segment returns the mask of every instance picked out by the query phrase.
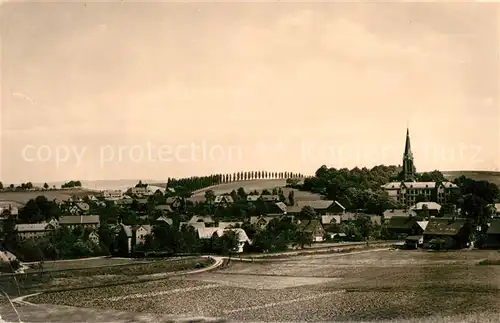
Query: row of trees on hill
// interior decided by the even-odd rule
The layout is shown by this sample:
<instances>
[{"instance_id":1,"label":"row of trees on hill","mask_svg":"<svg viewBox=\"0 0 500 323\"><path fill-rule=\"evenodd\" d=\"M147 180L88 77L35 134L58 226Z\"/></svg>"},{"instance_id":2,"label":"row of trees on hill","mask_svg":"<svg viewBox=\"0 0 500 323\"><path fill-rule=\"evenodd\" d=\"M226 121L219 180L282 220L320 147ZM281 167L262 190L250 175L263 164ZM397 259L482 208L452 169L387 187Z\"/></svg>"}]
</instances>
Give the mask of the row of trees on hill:
<instances>
[{"instance_id":1,"label":"row of trees on hill","mask_svg":"<svg viewBox=\"0 0 500 323\"><path fill-rule=\"evenodd\" d=\"M210 186L239 181L248 180L273 179L278 179L301 178L305 176L299 173L289 172L280 172L258 171L248 171L246 172L238 172L231 174L216 174L208 176L198 176L180 179L168 178L167 183L167 187L171 188L180 187L193 191L205 188Z\"/></svg>"}]
</instances>

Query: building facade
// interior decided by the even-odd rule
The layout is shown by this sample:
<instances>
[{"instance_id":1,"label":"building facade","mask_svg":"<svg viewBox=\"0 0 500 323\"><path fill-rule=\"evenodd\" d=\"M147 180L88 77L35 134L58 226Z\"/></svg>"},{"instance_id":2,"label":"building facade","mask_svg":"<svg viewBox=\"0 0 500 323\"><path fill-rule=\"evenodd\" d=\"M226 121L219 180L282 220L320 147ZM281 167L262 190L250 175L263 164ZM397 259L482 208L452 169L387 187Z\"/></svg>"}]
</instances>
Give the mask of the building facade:
<instances>
[{"instance_id":1,"label":"building facade","mask_svg":"<svg viewBox=\"0 0 500 323\"><path fill-rule=\"evenodd\" d=\"M416 168L414 164L414 157L411 148L409 130L407 129L405 148L403 156L403 167L402 174L403 180L399 182L391 182L384 185L382 187L388 194L389 198L403 206L411 207L417 203L417 197L424 196L428 201L432 201L440 204L444 204L448 202L454 191L458 189L458 186L448 181L438 182L416 182Z\"/></svg>"}]
</instances>

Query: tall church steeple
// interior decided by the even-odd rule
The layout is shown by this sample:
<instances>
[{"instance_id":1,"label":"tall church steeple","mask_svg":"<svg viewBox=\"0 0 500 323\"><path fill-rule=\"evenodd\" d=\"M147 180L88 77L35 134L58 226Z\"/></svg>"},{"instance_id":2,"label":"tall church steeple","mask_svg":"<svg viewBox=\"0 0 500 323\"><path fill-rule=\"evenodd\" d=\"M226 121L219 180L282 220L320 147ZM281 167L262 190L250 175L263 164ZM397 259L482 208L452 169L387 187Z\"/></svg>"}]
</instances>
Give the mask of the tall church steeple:
<instances>
[{"instance_id":1,"label":"tall church steeple","mask_svg":"<svg viewBox=\"0 0 500 323\"><path fill-rule=\"evenodd\" d=\"M407 181L413 181L415 180L415 176L416 170L414 164L413 153L412 153L410 140L409 129L407 128L405 147L403 158L403 170L404 180Z\"/></svg>"}]
</instances>

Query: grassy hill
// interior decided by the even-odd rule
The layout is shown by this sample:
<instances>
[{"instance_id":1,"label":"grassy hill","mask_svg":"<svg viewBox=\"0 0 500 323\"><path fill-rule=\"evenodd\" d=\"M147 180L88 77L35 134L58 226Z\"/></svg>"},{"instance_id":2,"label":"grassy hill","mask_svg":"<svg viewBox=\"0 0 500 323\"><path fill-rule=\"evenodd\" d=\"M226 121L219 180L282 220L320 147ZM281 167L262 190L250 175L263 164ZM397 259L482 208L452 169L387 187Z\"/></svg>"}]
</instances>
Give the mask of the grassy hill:
<instances>
[{"instance_id":1,"label":"grassy hill","mask_svg":"<svg viewBox=\"0 0 500 323\"><path fill-rule=\"evenodd\" d=\"M43 195L47 197L47 199L52 200L55 198L62 200L68 200L72 195L81 196L85 196L92 192L84 189L69 189L67 190L41 191L15 192L0 192L0 201L6 201L15 202L19 203L24 204L31 199L33 199L40 195Z\"/></svg>"},{"instance_id":2,"label":"grassy hill","mask_svg":"<svg viewBox=\"0 0 500 323\"><path fill-rule=\"evenodd\" d=\"M195 192L192 196L203 196L207 190L213 190L216 195L225 193L229 193L233 190L236 190L241 187L248 193L256 190L260 192L266 189L270 191L274 188L282 188L285 196L288 196L289 192L293 189L295 196L295 200L316 200L321 199L320 195L289 188L286 188L286 180L282 179L264 179L262 180L253 180L239 181L230 183L226 183L202 189Z\"/></svg>"},{"instance_id":3,"label":"grassy hill","mask_svg":"<svg viewBox=\"0 0 500 323\"><path fill-rule=\"evenodd\" d=\"M488 171L442 171L443 174L447 179L452 180L463 175L474 180L484 180L500 185L500 172Z\"/></svg>"}]
</instances>

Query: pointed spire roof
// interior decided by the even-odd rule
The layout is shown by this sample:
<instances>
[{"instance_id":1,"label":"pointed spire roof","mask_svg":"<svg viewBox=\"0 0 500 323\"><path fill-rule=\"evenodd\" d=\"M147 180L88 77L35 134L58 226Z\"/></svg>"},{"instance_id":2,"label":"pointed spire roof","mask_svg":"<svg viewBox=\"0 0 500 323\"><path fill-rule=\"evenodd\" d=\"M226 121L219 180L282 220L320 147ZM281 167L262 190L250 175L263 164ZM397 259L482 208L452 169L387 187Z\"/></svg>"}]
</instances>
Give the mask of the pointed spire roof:
<instances>
[{"instance_id":1,"label":"pointed spire roof","mask_svg":"<svg viewBox=\"0 0 500 323\"><path fill-rule=\"evenodd\" d=\"M413 159L413 156L411 148L410 137L409 132L409 128L407 128L406 140L405 145L404 157L407 158Z\"/></svg>"}]
</instances>

